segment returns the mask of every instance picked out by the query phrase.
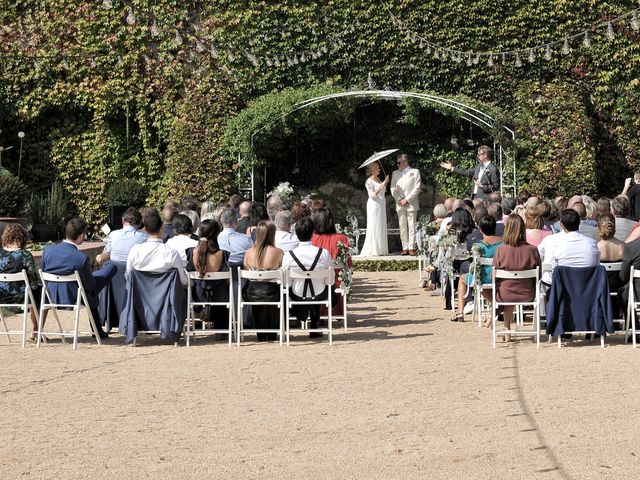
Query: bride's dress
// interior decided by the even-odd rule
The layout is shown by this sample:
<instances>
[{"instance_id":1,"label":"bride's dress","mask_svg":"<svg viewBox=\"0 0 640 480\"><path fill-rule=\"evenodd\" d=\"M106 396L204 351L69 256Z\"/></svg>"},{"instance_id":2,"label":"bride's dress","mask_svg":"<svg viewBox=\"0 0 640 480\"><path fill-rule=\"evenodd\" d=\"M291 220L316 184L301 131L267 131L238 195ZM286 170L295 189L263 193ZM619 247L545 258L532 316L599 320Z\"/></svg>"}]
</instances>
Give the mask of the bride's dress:
<instances>
[{"instance_id":1,"label":"bride's dress","mask_svg":"<svg viewBox=\"0 0 640 480\"><path fill-rule=\"evenodd\" d=\"M376 194L375 190L379 187L380 183L368 178L365 184L368 193L367 210L367 229L365 241L362 249L360 253L361 256L380 256L388 254L387 221L386 214L386 199L385 201L386 188Z\"/></svg>"}]
</instances>

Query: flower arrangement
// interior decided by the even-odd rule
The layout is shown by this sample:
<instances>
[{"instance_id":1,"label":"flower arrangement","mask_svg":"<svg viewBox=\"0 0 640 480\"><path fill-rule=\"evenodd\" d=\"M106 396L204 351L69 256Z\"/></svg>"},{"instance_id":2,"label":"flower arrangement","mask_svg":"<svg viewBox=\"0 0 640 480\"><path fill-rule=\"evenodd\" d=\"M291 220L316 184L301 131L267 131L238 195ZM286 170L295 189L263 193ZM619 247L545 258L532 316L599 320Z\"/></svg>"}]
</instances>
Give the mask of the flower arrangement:
<instances>
[{"instance_id":1,"label":"flower arrangement","mask_svg":"<svg viewBox=\"0 0 640 480\"><path fill-rule=\"evenodd\" d=\"M350 257L350 248L346 246L343 242L337 241L338 253L333 263L333 264L339 271L338 277L340 281L341 287L348 302L351 298L352 272L348 266Z\"/></svg>"},{"instance_id":2,"label":"flower arrangement","mask_svg":"<svg viewBox=\"0 0 640 480\"><path fill-rule=\"evenodd\" d=\"M469 271L473 274L473 285L469 285L469 289L470 288L481 285L481 280L482 266L479 261L483 254L483 250L480 243L478 242L473 245L471 249L472 261Z\"/></svg>"},{"instance_id":3,"label":"flower arrangement","mask_svg":"<svg viewBox=\"0 0 640 480\"><path fill-rule=\"evenodd\" d=\"M453 260L464 260L469 258L469 254L464 244L460 243L459 238L460 236L458 232L454 230L441 237L438 243L438 251L437 264L444 276L451 277L453 276Z\"/></svg>"},{"instance_id":4,"label":"flower arrangement","mask_svg":"<svg viewBox=\"0 0 640 480\"><path fill-rule=\"evenodd\" d=\"M424 215L416 222L415 226L416 238L418 246L418 254L421 256L428 256L430 253L430 239L438 233L433 222L428 215Z\"/></svg>"},{"instance_id":5,"label":"flower arrangement","mask_svg":"<svg viewBox=\"0 0 640 480\"><path fill-rule=\"evenodd\" d=\"M267 197L270 198L276 196L283 200L287 200L291 199L294 195L294 190L293 186L291 186L289 182L280 182L272 191L267 194Z\"/></svg>"},{"instance_id":6,"label":"flower arrangement","mask_svg":"<svg viewBox=\"0 0 640 480\"><path fill-rule=\"evenodd\" d=\"M349 210L346 216L347 225L343 227L342 225L336 224L336 228L337 232L346 236L349 238L350 247L348 252L353 255L357 255L359 250L358 247L360 232L357 219L355 215Z\"/></svg>"}]
</instances>

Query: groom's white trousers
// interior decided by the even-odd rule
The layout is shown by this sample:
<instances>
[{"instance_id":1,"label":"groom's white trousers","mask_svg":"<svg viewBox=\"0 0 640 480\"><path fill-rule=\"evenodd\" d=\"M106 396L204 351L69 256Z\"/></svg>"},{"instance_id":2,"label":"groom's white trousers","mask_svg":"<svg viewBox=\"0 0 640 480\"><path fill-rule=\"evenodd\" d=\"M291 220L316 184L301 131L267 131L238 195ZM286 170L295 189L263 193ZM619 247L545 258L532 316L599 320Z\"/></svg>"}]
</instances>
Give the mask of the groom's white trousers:
<instances>
[{"instance_id":1,"label":"groom's white trousers","mask_svg":"<svg viewBox=\"0 0 640 480\"><path fill-rule=\"evenodd\" d=\"M415 224L417 215L416 211L409 212L405 206L397 210L399 220L399 225L401 241L403 250L415 250Z\"/></svg>"}]
</instances>

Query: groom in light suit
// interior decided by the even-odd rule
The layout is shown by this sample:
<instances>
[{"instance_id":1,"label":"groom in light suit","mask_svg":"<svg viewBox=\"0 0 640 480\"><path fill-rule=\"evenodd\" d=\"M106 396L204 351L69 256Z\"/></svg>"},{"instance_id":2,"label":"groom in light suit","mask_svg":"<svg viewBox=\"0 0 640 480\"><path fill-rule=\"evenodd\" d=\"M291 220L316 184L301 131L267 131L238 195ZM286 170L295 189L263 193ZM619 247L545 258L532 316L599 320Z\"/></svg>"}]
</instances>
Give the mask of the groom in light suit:
<instances>
[{"instance_id":1,"label":"groom in light suit","mask_svg":"<svg viewBox=\"0 0 640 480\"><path fill-rule=\"evenodd\" d=\"M416 169L410 167L409 162L409 155L400 153L397 157L397 163L398 169L393 172L391 182L391 193L396 202L396 208L399 219L399 223L402 246L403 250L401 255L415 255L415 224L419 207L419 202L418 198L421 190L421 183L420 172Z\"/></svg>"}]
</instances>

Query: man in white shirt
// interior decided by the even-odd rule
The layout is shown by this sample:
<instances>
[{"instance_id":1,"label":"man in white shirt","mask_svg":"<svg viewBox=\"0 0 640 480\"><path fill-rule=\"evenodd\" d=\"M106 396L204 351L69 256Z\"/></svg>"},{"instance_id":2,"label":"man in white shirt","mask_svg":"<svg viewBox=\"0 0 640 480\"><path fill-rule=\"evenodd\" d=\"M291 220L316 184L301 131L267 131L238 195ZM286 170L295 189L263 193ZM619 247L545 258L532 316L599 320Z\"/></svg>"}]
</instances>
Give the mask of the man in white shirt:
<instances>
[{"instance_id":1,"label":"man in white shirt","mask_svg":"<svg viewBox=\"0 0 640 480\"><path fill-rule=\"evenodd\" d=\"M281 264L284 270L290 269L296 271L305 271L331 269L330 284L325 283L321 280L293 280L289 294L293 300L311 299L322 300L326 299L334 282L333 262L328 251L315 246L310 242L314 231L314 221L309 217L305 217L296 222L296 234L299 240L299 244L297 248L285 253ZM293 313L300 322L304 321L310 316L310 329L316 329L320 318L320 305L310 305L308 306L297 306L292 309ZM308 335L312 338L323 336L321 332L312 332Z\"/></svg>"},{"instance_id":2,"label":"man in white shirt","mask_svg":"<svg viewBox=\"0 0 640 480\"><path fill-rule=\"evenodd\" d=\"M149 237L146 243L134 245L131 249L127 258L126 275L133 270L152 272L165 272L175 268L177 271L183 286L187 285L188 279L182 261L178 252L165 244L162 237L162 219L157 215L148 215L143 218L144 228Z\"/></svg>"},{"instance_id":3,"label":"man in white shirt","mask_svg":"<svg viewBox=\"0 0 640 480\"><path fill-rule=\"evenodd\" d=\"M195 248L198 244L198 240L192 238L193 230L193 224L190 218L187 215L179 214L174 216L172 223L175 235L166 241L166 246L176 251L179 255L185 268L187 264L187 257L186 250L190 248Z\"/></svg>"},{"instance_id":4,"label":"man in white shirt","mask_svg":"<svg viewBox=\"0 0 640 480\"><path fill-rule=\"evenodd\" d=\"M562 230L561 232L551 235L546 236L538 246L540 256L543 266L551 266L555 250L559 244L563 242L566 233ZM542 275L541 279L543 283L550 285L552 280L551 273L550 271L545 271Z\"/></svg>"},{"instance_id":5,"label":"man in white shirt","mask_svg":"<svg viewBox=\"0 0 640 480\"><path fill-rule=\"evenodd\" d=\"M275 224L276 228L275 241L275 246L286 252L294 249L298 247L299 241L295 233L291 233L292 217L291 212L287 210L282 210L275 215Z\"/></svg>"},{"instance_id":6,"label":"man in white shirt","mask_svg":"<svg viewBox=\"0 0 640 480\"><path fill-rule=\"evenodd\" d=\"M554 250L551 260L552 269L557 266L578 267L589 267L599 265L600 261L600 255L596 241L578 232L581 223L579 213L572 209L567 209L562 212L560 223L562 229L565 233L562 241L558 243Z\"/></svg>"}]
</instances>

